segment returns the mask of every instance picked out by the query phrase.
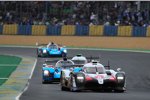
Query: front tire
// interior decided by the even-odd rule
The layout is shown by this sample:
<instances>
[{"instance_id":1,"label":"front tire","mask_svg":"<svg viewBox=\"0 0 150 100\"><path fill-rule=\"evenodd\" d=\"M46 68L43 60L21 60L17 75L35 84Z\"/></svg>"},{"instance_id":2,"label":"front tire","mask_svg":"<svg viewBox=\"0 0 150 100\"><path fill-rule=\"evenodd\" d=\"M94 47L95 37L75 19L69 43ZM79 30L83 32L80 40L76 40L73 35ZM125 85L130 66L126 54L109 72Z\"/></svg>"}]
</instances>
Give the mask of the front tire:
<instances>
[{"instance_id":1,"label":"front tire","mask_svg":"<svg viewBox=\"0 0 150 100\"><path fill-rule=\"evenodd\" d=\"M113 91L117 93L121 93L125 92L125 90L123 86L122 88L119 88L118 90L118 88Z\"/></svg>"},{"instance_id":2,"label":"front tire","mask_svg":"<svg viewBox=\"0 0 150 100\"><path fill-rule=\"evenodd\" d=\"M67 88L63 86L61 86L61 91L67 91Z\"/></svg>"},{"instance_id":3,"label":"front tire","mask_svg":"<svg viewBox=\"0 0 150 100\"><path fill-rule=\"evenodd\" d=\"M118 89L114 90L114 92L118 93L122 93L126 90L116 90Z\"/></svg>"},{"instance_id":4,"label":"front tire","mask_svg":"<svg viewBox=\"0 0 150 100\"><path fill-rule=\"evenodd\" d=\"M67 54L63 52L62 55L63 58L67 56Z\"/></svg>"}]
</instances>

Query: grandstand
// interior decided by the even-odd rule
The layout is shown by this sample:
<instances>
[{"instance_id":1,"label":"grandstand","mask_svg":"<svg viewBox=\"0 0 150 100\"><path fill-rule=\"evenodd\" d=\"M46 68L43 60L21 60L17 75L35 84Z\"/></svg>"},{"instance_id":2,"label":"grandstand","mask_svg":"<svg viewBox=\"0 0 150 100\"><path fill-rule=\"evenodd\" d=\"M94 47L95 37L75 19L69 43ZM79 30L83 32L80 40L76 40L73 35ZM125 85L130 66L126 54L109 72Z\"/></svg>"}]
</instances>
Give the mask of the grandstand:
<instances>
[{"instance_id":1,"label":"grandstand","mask_svg":"<svg viewBox=\"0 0 150 100\"><path fill-rule=\"evenodd\" d=\"M114 26L122 25L143 26L148 26L150 22L149 20L150 18L149 14L150 12L150 2L148 1L143 1L139 2L133 1L106 1L76 1L0 1L0 23L1 25L5 24L9 24L30 25L79 25L77 24L84 25L116 25Z\"/></svg>"}]
</instances>

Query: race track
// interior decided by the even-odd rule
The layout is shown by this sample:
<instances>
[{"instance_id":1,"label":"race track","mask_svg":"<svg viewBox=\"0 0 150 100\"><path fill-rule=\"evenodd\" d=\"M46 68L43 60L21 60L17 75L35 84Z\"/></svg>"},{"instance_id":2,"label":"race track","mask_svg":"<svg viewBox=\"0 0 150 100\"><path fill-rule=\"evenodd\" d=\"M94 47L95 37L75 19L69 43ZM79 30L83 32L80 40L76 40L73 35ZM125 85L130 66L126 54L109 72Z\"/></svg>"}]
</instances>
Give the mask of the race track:
<instances>
[{"instance_id":1,"label":"race track","mask_svg":"<svg viewBox=\"0 0 150 100\"><path fill-rule=\"evenodd\" d=\"M120 66L126 73L127 79L127 91L124 93L115 93L97 92L89 91L77 92L73 93L68 91L61 91L60 88L59 84L42 84L42 73L41 66L44 61L44 58L38 58L38 61L36 66L31 81L30 79L30 84L27 90L27 91L24 92L20 98L20 100L134 100L150 100L150 54L143 53L123 52L113 51L109 51L81 50L68 50L68 56L70 57L80 53L84 55L89 56L91 55L96 56L100 55L101 57L101 63L102 63L107 66L107 62L109 59L111 67L115 69ZM24 48L0 47L0 53L3 54L5 53L17 55L31 56L35 56L36 58L36 50L34 49L28 48Z\"/></svg>"}]
</instances>

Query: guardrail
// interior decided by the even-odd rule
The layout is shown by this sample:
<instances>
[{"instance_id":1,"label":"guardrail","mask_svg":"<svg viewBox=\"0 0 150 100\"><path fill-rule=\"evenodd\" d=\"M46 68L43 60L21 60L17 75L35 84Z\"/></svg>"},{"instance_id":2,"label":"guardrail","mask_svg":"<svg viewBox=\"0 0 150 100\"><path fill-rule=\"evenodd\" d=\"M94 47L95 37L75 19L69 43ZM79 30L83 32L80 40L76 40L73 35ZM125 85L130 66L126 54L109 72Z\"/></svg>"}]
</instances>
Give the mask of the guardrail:
<instances>
[{"instance_id":1,"label":"guardrail","mask_svg":"<svg viewBox=\"0 0 150 100\"><path fill-rule=\"evenodd\" d=\"M60 36L58 35L67 36L118 36L135 37L149 37L150 35L150 27L146 27L132 26L110 26L94 25L90 26L82 25L65 25L61 26L57 25L53 26L51 25L45 26L47 25L22 25L12 24L10 25L0 25L0 34L7 35L36 35L43 36L41 35Z\"/></svg>"}]
</instances>

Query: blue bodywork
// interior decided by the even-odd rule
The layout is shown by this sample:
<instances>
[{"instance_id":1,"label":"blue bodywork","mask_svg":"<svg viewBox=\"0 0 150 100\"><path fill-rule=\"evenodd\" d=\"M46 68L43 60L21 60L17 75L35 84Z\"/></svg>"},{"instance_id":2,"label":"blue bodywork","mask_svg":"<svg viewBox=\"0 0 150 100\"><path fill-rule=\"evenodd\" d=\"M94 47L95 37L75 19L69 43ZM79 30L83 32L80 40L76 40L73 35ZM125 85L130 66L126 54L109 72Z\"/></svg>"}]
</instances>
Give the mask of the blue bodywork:
<instances>
[{"instance_id":1,"label":"blue bodywork","mask_svg":"<svg viewBox=\"0 0 150 100\"><path fill-rule=\"evenodd\" d=\"M73 73L74 71L76 73L81 71L83 69L80 67L76 67L73 69Z\"/></svg>"},{"instance_id":2,"label":"blue bodywork","mask_svg":"<svg viewBox=\"0 0 150 100\"><path fill-rule=\"evenodd\" d=\"M64 47L61 47L56 44L49 44L51 45L48 44L47 46L43 46L38 48L37 51L37 53L38 57L42 57L53 56L57 56L66 57L67 53L67 49L63 46Z\"/></svg>"},{"instance_id":3,"label":"blue bodywork","mask_svg":"<svg viewBox=\"0 0 150 100\"><path fill-rule=\"evenodd\" d=\"M61 71L62 69L60 67L56 68L48 67L44 67L42 68L43 72L43 81L46 82L59 82L60 80L61 75ZM80 67L75 67L73 70L73 72L77 73L75 72L79 72L83 69ZM49 71L50 75L48 76L44 76L44 72L45 70ZM69 70L69 69L68 68L68 70Z\"/></svg>"},{"instance_id":4,"label":"blue bodywork","mask_svg":"<svg viewBox=\"0 0 150 100\"><path fill-rule=\"evenodd\" d=\"M48 82L54 82L52 81L56 82L54 81L58 82L57 81L59 82L60 80L61 68L56 68L48 67L44 67L42 68L43 72L43 81ZM49 71L49 76L44 76L44 72L45 70Z\"/></svg>"},{"instance_id":5,"label":"blue bodywork","mask_svg":"<svg viewBox=\"0 0 150 100\"><path fill-rule=\"evenodd\" d=\"M46 55L53 56L62 56L63 53L66 54L66 52L63 52L67 49L66 48L56 49L46 48L42 48L42 51L46 50Z\"/></svg>"}]
</instances>

